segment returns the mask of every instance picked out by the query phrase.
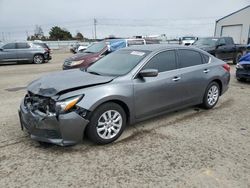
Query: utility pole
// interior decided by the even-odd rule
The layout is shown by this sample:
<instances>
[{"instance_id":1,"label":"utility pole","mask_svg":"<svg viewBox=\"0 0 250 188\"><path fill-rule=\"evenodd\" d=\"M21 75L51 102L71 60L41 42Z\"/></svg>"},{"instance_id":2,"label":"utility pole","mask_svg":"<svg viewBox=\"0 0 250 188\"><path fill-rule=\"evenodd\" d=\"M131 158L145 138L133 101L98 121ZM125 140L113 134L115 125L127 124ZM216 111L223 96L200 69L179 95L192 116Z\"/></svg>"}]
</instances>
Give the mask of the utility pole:
<instances>
[{"instance_id":1,"label":"utility pole","mask_svg":"<svg viewBox=\"0 0 250 188\"><path fill-rule=\"evenodd\" d=\"M97 23L97 19L94 18L94 38L97 39L96 27Z\"/></svg>"},{"instance_id":2,"label":"utility pole","mask_svg":"<svg viewBox=\"0 0 250 188\"><path fill-rule=\"evenodd\" d=\"M2 32L2 40L5 41L4 34L4 32Z\"/></svg>"},{"instance_id":3,"label":"utility pole","mask_svg":"<svg viewBox=\"0 0 250 188\"><path fill-rule=\"evenodd\" d=\"M26 41L28 39L29 35L28 31L26 29Z\"/></svg>"}]
</instances>

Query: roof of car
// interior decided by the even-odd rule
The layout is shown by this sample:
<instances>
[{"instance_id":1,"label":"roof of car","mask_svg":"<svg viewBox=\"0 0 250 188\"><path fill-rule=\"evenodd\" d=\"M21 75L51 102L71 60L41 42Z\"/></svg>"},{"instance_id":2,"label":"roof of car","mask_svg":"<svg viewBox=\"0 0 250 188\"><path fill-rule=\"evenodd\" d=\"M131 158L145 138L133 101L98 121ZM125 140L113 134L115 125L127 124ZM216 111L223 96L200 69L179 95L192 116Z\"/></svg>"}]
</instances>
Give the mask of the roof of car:
<instances>
[{"instance_id":1,"label":"roof of car","mask_svg":"<svg viewBox=\"0 0 250 188\"><path fill-rule=\"evenodd\" d=\"M196 49L197 51L197 48L192 47L188 46L184 46L171 44L149 44L147 45L137 45L126 48L126 49L135 50L150 51L155 51L167 49Z\"/></svg>"}]
</instances>

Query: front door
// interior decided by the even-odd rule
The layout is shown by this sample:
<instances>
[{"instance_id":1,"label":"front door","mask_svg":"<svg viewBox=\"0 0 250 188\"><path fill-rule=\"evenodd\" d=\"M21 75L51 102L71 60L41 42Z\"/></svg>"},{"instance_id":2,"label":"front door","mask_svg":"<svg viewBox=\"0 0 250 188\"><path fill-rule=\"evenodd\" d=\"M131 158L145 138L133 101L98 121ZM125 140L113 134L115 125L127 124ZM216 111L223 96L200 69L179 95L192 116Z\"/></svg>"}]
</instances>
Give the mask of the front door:
<instances>
[{"instance_id":1,"label":"front door","mask_svg":"<svg viewBox=\"0 0 250 188\"><path fill-rule=\"evenodd\" d=\"M180 79L179 71L177 68L176 58L176 54L175 50L170 50L168 51L164 51L157 54L146 63L142 70L149 69L157 69L159 72L158 76L152 77L142 78L138 76L134 79L134 101L136 114L136 118L139 119L156 114L169 109L176 107L182 103L182 95L185 94L180 84L179 85Z\"/></svg>"},{"instance_id":2,"label":"front door","mask_svg":"<svg viewBox=\"0 0 250 188\"><path fill-rule=\"evenodd\" d=\"M16 48L16 44L14 43L7 43L9 44L5 44L0 51L0 61L5 62L9 62L18 60L17 59Z\"/></svg>"}]
</instances>

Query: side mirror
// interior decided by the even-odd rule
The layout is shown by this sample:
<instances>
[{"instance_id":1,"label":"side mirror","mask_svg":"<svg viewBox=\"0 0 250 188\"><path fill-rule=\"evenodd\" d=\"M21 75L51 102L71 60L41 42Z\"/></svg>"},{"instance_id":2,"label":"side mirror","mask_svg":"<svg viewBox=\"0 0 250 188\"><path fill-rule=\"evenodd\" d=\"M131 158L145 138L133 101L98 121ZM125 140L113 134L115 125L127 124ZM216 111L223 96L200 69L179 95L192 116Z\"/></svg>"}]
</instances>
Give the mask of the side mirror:
<instances>
[{"instance_id":1,"label":"side mirror","mask_svg":"<svg viewBox=\"0 0 250 188\"><path fill-rule=\"evenodd\" d=\"M156 69L144 69L146 70L142 70L139 72L139 76L144 77L154 77L158 76L158 70Z\"/></svg>"},{"instance_id":2,"label":"side mirror","mask_svg":"<svg viewBox=\"0 0 250 188\"><path fill-rule=\"evenodd\" d=\"M218 43L216 47L218 47L216 48L223 46L227 44L224 43L219 43L219 45Z\"/></svg>"},{"instance_id":3,"label":"side mirror","mask_svg":"<svg viewBox=\"0 0 250 188\"><path fill-rule=\"evenodd\" d=\"M3 51L3 48L0 48L0 51Z\"/></svg>"}]
</instances>

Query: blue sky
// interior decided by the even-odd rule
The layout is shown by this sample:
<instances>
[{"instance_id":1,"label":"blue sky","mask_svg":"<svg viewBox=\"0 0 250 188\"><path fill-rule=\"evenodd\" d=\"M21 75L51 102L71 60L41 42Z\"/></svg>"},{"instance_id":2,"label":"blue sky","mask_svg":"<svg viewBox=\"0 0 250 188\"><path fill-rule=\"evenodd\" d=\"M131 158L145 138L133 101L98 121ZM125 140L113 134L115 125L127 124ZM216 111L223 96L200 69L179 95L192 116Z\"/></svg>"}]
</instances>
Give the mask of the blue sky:
<instances>
[{"instance_id":1,"label":"blue sky","mask_svg":"<svg viewBox=\"0 0 250 188\"><path fill-rule=\"evenodd\" d=\"M4 37L5 39L16 40L25 39L27 34L30 35L34 33L35 25L41 25L46 35L52 26L57 25L65 28L74 34L78 31L82 32L87 37L93 37L93 18L97 18L97 36L100 38L110 35L122 36L126 37L136 35L150 35L165 34L170 37L175 37L184 35L209 36L213 35L215 20L230 13L250 4L250 0L173 0L122 0L108 0L104 1L98 0L42 0L0 0L0 40Z\"/></svg>"}]
</instances>

